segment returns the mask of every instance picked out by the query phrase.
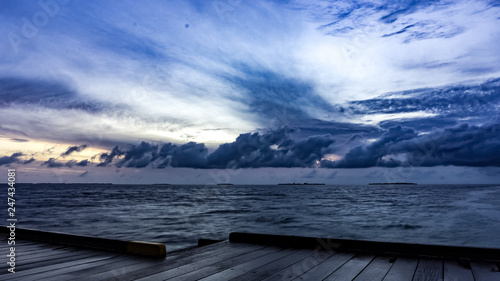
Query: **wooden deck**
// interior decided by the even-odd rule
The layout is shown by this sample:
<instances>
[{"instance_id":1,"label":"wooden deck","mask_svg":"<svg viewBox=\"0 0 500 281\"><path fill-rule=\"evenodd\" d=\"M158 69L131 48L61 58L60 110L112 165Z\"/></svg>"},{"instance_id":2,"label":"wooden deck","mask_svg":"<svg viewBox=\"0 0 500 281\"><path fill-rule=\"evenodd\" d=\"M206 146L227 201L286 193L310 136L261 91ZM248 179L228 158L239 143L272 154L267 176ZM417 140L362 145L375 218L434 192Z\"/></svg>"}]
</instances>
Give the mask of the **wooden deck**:
<instances>
[{"instance_id":1,"label":"wooden deck","mask_svg":"<svg viewBox=\"0 0 500 281\"><path fill-rule=\"evenodd\" d=\"M224 241L205 246L167 253L166 258L156 259L105 251L90 250L27 240L16 240L16 274L6 272L9 266L4 262L0 263L0 280L179 280L322 280L413 281L428 280L465 281L491 281L500 280L499 262L495 260L484 260L476 258L459 258L420 256L373 252L344 250L336 241L320 241L315 248L292 248L283 246ZM4 258L8 247L6 240L2 240L0 244L1 254Z\"/></svg>"}]
</instances>

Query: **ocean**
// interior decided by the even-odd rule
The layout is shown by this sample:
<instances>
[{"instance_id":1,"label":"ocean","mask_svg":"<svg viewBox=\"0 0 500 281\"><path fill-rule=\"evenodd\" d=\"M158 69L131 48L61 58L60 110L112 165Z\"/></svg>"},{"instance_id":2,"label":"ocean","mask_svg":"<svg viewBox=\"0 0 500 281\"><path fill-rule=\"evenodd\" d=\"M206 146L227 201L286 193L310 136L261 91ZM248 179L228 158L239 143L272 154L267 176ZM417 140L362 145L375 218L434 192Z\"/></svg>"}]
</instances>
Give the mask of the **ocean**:
<instances>
[{"instance_id":1,"label":"ocean","mask_svg":"<svg viewBox=\"0 0 500 281\"><path fill-rule=\"evenodd\" d=\"M163 242L169 251L196 245L198 238L227 239L230 231L246 232L383 241L500 248L500 185L427 185L405 186L353 186L337 185L315 186L239 185L225 186L183 185L121 185L99 184L16 184L16 209L17 227L118 239ZM7 226L7 203L5 199L5 210L2 214L3 222ZM7 188L5 184L5 194L7 198Z\"/></svg>"}]
</instances>

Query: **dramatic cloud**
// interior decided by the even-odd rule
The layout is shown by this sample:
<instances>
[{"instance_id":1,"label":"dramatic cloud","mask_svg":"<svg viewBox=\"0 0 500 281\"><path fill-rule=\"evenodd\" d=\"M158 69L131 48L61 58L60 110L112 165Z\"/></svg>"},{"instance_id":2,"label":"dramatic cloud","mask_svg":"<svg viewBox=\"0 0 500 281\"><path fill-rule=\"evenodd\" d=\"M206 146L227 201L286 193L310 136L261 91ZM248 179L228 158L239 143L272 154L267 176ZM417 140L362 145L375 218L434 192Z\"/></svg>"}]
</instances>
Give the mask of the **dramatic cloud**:
<instances>
[{"instance_id":1,"label":"dramatic cloud","mask_svg":"<svg viewBox=\"0 0 500 281\"><path fill-rule=\"evenodd\" d=\"M340 161L322 161L322 167L339 168L363 168L379 166L384 167L407 166L448 166L446 165L480 167L493 166L500 167L500 155L496 152L500 151L500 122L478 126L464 124L460 126L441 130L435 130L428 134L419 135L412 129L399 126L391 128L376 141L369 145L356 147L351 150Z\"/></svg>"},{"instance_id":2,"label":"dramatic cloud","mask_svg":"<svg viewBox=\"0 0 500 281\"><path fill-rule=\"evenodd\" d=\"M50 159L45 162L44 162L40 165L45 166L46 166L50 168L59 168L64 166L64 163L57 162L55 158L50 158Z\"/></svg>"},{"instance_id":3,"label":"dramatic cloud","mask_svg":"<svg viewBox=\"0 0 500 281\"><path fill-rule=\"evenodd\" d=\"M36 158L31 157L33 158L30 158L30 159L23 162L23 165L29 164L37 160L34 159Z\"/></svg>"},{"instance_id":4,"label":"dramatic cloud","mask_svg":"<svg viewBox=\"0 0 500 281\"><path fill-rule=\"evenodd\" d=\"M76 4L72 1L51 1L54 13L49 15L43 1L28 0L23 2L7 1L0 11L0 31L6 38L0 44L0 52L4 54L0 68L0 153L0 165L33 163L35 159L23 158L30 154L43 164L36 169L93 167L92 176L99 174L110 176L117 168L139 168L145 174L165 170L199 169L253 168L355 168L451 165L469 167L498 166L495 116L500 116L500 54L498 50L500 18L500 6L493 0L430 1L300 0L274 1L228 1L208 0L124 2L119 5L93 0ZM47 24L34 23L41 14L47 14ZM26 26L32 24L37 28L30 33Z\"/></svg>"},{"instance_id":5,"label":"dramatic cloud","mask_svg":"<svg viewBox=\"0 0 500 281\"><path fill-rule=\"evenodd\" d=\"M326 154L330 152L329 146L335 142L330 135L315 136L297 140L293 130L284 128L262 134L256 133L241 134L234 142L220 145L215 151L209 154L206 145L192 142L181 145L176 145L169 143L161 145L155 145L144 142L136 146L131 146L127 149L116 147L109 153L100 154L101 163L97 166L105 166L111 163L115 158L119 158L116 163L116 167L128 167L143 168L151 164L156 168L174 167L195 168L225 168L229 167L236 168L283 167L312 167Z\"/></svg>"},{"instance_id":6,"label":"dramatic cloud","mask_svg":"<svg viewBox=\"0 0 500 281\"><path fill-rule=\"evenodd\" d=\"M0 157L0 166L4 165L8 165L14 163L18 163L22 161L19 158L19 157L24 155L23 153L17 152L19 153L14 153L10 156L6 156Z\"/></svg>"},{"instance_id":7,"label":"dramatic cloud","mask_svg":"<svg viewBox=\"0 0 500 281\"><path fill-rule=\"evenodd\" d=\"M83 145L79 146L74 146L68 147L68 149L59 156L65 157L69 155L74 152L79 152L87 148L87 145Z\"/></svg>"},{"instance_id":8,"label":"dramatic cloud","mask_svg":"<svg viewBox=\"0 0 500 281\"><path fill-rule=\"evenodd\" d=\"M72 160L66 161L65 163L61 162L57 162L57 159L53 158L50 158L50 159L45 162L44 162L40 165L45 166L46 166L50 168L60 168L65 166L66 167L72 168L74 166L84 167L89 165L90 163L90 161L88 160L84 160L80 161Z\"/></svg>"}]
</instances>

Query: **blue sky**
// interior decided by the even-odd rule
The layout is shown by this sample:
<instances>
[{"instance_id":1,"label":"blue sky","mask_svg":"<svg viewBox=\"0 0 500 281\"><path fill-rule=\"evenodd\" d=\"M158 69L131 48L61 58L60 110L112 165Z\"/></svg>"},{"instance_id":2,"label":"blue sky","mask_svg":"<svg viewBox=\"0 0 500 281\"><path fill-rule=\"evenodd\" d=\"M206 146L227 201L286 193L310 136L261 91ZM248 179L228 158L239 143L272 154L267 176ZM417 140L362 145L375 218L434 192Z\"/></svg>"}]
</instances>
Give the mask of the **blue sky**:
<instances>
[{"instance_id":1,"label":"blue sky","mask_svg":"<svg viewBox=\"0 0 500 281\"><path fill-rule=\"evenodd\" d=\"M17 168L25 182L61 182L214 183L225 181L236 183L273 183L289 181L355 184L376 181L414 181L430 183L498 183L500 179L500 50L500 4L496 1L379 1L237 1L55 1L7 1L2 2L0 33L4 34L0 43L0 166Z\"/></svg>"}]
</instances>

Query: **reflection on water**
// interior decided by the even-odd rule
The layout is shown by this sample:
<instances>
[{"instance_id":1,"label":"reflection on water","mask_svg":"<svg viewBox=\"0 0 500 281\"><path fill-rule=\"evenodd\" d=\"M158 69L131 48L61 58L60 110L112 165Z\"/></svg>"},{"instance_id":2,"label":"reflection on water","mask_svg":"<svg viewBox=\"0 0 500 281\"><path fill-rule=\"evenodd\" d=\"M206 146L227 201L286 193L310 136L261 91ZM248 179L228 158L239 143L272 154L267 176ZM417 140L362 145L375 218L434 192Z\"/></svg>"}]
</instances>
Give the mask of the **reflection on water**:
<instances>
[{"instance_id":1,"label":"reflection on water","mask_svg":"<svg viewBox=\"0 0 500 281\"><path fill-rule=\"evenodd\" d=\"M18 184L16 188L16 212L19 227L31 228L113 238L165 242L169 250L182 248L196 244L198 238L225 239L233 231L387 241L491 247L500 248L500 195L500 186L448 185L386 186L190 186L120 185L80 185L76 184L56 185L28 185Z\"/></svg>"}]
</instances>

